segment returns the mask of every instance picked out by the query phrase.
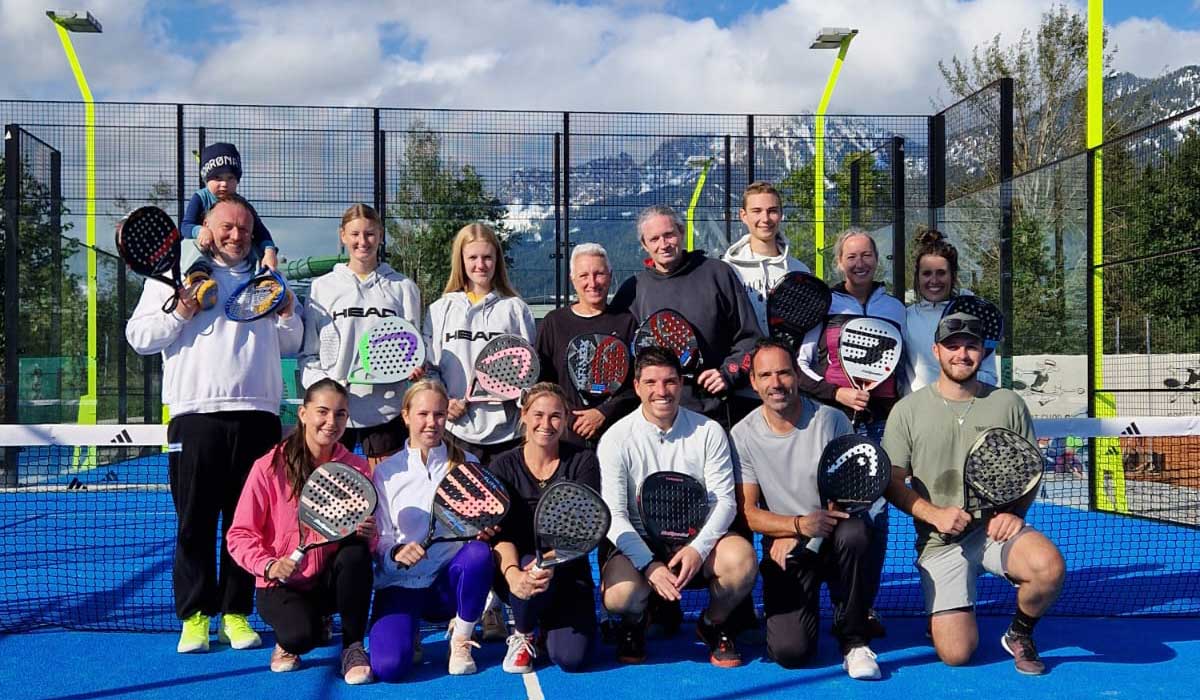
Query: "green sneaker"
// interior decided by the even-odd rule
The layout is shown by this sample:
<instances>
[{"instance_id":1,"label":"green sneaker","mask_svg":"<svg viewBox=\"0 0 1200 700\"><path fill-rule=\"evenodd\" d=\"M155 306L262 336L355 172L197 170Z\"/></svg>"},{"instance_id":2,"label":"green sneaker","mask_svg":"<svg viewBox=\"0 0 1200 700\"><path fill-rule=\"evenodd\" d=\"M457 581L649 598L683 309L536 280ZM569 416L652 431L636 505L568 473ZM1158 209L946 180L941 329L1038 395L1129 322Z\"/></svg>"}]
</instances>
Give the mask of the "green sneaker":
<instances>
[{"instance_id":1,"label":"green sneaker","mask_svg":"<svg viewBox=\"0 0 1200 700\"><path fill-rule=\"evenodd\" d=\"M207 652L209 648L209 638L210 618L200 612L196 612L183 621L181 634L177 646L177 653L194 653Z\"/></svg>"},{"instance_id":2,"label":"green sneaker","mask_svg":"<svg viewBox=\"0 0 1200 700\"><path fill-rule=\"evenodd\" d=\"M262 643L260 636L253 630L249 623L246 615L226 613L222 615L218 628L218 642L227 643L234 649L240 650L260 647Z\"/></svg>"}]
</instances>

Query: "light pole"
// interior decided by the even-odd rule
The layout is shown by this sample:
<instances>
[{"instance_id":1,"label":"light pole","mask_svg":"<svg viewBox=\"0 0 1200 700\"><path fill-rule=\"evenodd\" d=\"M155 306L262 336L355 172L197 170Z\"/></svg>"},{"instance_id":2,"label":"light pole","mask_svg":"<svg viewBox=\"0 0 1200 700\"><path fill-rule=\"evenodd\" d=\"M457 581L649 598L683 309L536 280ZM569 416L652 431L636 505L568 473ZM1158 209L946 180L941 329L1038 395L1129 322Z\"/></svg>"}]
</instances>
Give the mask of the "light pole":
<instances>
[{"instance_id":1,"label":"light pole","mask_svg":"<svg viewBox=\"0 0 1200 700\"><path fill-rule=\"evenodd\" d=\"M700 174L694 188L687 212L686 221L686 250L691 252L694 248L694 214L707 177L707 173L713 161L711 156L689 156L686 160L686 165L690 168L700 168Z\"/></svg>"},{"instance_id":2,"label":"light pole","mask_svg":"<svg viewBox=\"0 0 1200 700\"><path fill-rule=\"evenodd\" d=\"M98 382L97 377L97 340L98 336L97 313L97 259L96 255L95 118L94 101L85 76L74 51L69 32L88 33L102 33L101 23L88 11L56 11L50 10L45 13L54 23L83 100L85 107L85 221L87 304L87 393L81 398L77 423L94 425L97 421Z\"/></svg>"},{"instance_id":3,"label":"light pole","mask_svg":"<svg viewBox=\"0 0 1200 700\"><path fill-rule=\"evenodd\" d=\"M824 160L825 114L850 43L858 33L858 29L838 28L822 28L809 49L838 49L838 53L830 73L815 115L814 194L814 248L815 252L814 273L819 278L823 278L825 240L824 233Z\"/></svg>"}]
</instances>

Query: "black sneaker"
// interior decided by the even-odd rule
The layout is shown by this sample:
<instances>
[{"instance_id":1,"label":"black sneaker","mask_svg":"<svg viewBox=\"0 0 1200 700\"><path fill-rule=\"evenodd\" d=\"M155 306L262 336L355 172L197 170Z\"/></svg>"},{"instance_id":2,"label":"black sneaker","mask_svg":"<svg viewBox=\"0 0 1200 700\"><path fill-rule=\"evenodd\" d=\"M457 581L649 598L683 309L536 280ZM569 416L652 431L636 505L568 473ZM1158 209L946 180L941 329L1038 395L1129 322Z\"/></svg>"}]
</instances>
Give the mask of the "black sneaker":
<instances>
[{"instance_id":1,"label":"black sneaker","mask_svg":"<svg viewBox=\"0 0 1200 700\"><path fill-rule=\"evenodd\" d=\"M644 662L646 658L646 617L633 623L623 622L616 629L616 657L618 662L628 664L639 664Z\"/></svg>"},{"instance_id":2,"label":"black sneaker","mask_svg":"<svg viewBox=\"0 0 1200 700\"><path fill-rule=\"evenodd\" d=\"M742 665L742 658L736 648L733 638L726 630L724 625L717 625L706 622L703 615L696 625L698 637L707 644L710 650L710 661L713 665L723 668L732 668Z\"/></svg>"},{"instance_id":3,"label":"black sneaker","mask_svg":"<svg viewBox=\"0 0 1200 700\"><path fill-rule=\"evenodd\" d=\"M1013 656L1016 670L1020 673L1026 675L1040 675L1045 673L1045 664L1041 660L1031 636L1014 634L1010 629L1001 637L1001 644L1008 653Z\"/></svg>"}]
</instances>

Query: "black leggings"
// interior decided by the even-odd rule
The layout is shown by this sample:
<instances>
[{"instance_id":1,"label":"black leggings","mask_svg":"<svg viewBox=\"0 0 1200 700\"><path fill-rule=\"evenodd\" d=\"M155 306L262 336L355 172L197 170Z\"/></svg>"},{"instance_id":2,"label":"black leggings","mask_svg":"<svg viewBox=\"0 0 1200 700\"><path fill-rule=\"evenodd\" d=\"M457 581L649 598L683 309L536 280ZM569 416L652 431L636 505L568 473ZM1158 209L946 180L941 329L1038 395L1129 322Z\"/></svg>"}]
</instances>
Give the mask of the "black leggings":
<instances>
[{"instance_id":1,"label":"black leggings","mask_svg":"<svg viewBox=\"0 0 1200 700\"><path fill-rule=\"evenodd\" d=\"M503 583L503 579L497 576L495 589L498 595L512 607L516 631L529 633L539 626L546 640L547 652L552 663L569 672L579 671L584 667L595 639L597 627L594 590L589 569L574 570L568 566L556 571L546 591L530 599L521 599L511 594Z\"/></svg>"},{"instance_id":2,"label":"black leggings","mask_svg":"<svg viewBox=\"0 0 1200 700\"><path fill-rule=\"evenodd\" d=\"M343 630L342 648L363 640L366 632L373 583L372 562L367 542L360 537L352 537L339 544L337 552L312 588L305 590L291 588L285 585L257 589L257 604L260 615L274 630L277 642L286 652L301 655L316 647L323 635L323 617L334 612L340 613Z\"/></svg>"}]
</instances>

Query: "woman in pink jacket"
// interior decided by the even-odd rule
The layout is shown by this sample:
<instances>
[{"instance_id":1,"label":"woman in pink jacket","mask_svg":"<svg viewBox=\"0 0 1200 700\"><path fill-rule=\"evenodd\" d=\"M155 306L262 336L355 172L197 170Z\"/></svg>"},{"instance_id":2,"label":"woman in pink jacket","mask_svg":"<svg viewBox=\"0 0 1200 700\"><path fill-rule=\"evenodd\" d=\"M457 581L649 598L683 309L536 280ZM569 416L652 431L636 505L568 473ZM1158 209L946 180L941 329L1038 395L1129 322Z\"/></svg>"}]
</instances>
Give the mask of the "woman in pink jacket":
<instances>
[{"instance_id":1,"label":"woman in pink jacket","mask_svg":"<svg viewBox=\"0 0 1200 700\"><path fill-rule=\"evenodd\" d=\"M298 497L308 476L320 465L332 461L341 462L369 476L368 463L339 444L348 419L347 391L332 379L319 380L307 388L294 433L254 463L243 489L226 539L232 559L256 577L257 610L273 629L278 640L269 664L272 671L283 672L299 669L300 657L322 641L326 616L336 611L341 617L343 627L341 673L348 684L360 684L372 681L369 658L363 647L373 584L371 552L376 536L374 516L369 517L355 535L337 544L310 550L298 564L288 557L299 546Z\"/></svg>"}]
</instances>

